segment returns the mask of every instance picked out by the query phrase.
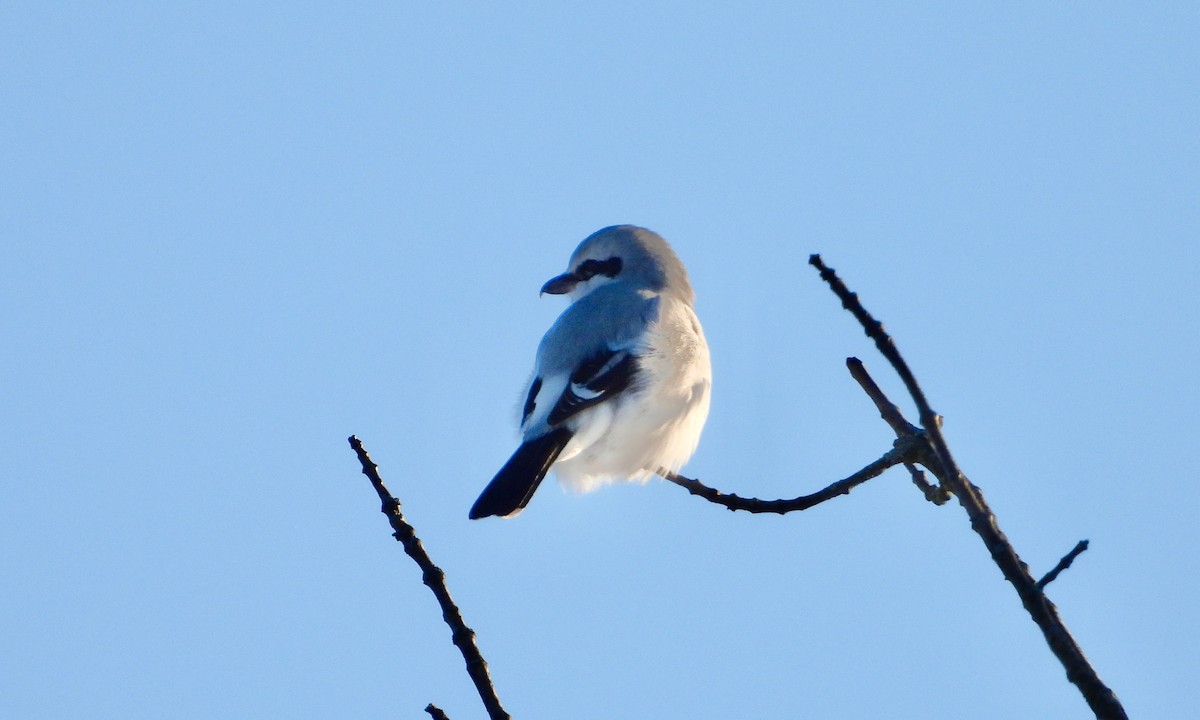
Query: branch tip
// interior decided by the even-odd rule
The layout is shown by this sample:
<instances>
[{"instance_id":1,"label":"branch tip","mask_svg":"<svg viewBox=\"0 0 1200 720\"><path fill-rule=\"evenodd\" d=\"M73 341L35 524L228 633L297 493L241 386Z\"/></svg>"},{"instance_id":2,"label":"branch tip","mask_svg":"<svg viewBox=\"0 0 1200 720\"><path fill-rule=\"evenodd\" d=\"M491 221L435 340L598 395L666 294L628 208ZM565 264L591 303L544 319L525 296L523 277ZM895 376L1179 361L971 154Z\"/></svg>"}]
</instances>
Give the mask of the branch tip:
<instances>
[{"instance_id":1,"label":"branch tip","mask_svg":"<svg viewBox=\"0 0 1200 720\"><path fill-rule=\"evenodd\" d=\"M1047 585L1052 582L1064 571L1070 567L1076 558L1089 548L1089 540L1085 539L1078 542L1074 548L1069 552L1057 563L1055 567L1039 580L1036 585L1039 590L1044 590Z\"/></svg>"}]
</instances>

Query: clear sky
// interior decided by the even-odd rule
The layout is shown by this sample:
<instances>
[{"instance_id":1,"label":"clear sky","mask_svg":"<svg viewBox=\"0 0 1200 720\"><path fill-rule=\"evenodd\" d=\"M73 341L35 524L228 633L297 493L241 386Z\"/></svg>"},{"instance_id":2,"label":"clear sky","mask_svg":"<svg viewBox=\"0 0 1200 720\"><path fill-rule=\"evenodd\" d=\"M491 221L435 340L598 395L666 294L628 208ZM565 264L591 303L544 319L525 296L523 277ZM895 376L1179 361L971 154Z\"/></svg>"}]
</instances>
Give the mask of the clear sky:
<instances>
[{"instance_id":1,"label":"clear sky","mask_svg":"<svg viewBox=\"0 0 1200 720\"><path fill-rule=\"evenodd\" d=\"M0 5L0 365L4 370L0 434L0 716L7 718L419 717L432 700L458 720L483 715L433 599L390 533L345 438L359 434L451 583L509 711L519 718L1089 718L1089 713L956 504L935 509L896 470L827 505L785 517L732 514L660 481L573 496L548 483L518 520L467 521L467 508L515 446L514 417L536 344L565 301L536 293L584 236L609 223L644 224L669 239L690 270L716 373L711 418L687 473L739 495L795 497L849 474L889 449L893 437L842 365L857 354L898 402L901 387L805 261L819 251L887 325L924 383L962 468L981 488L1036 576L1084 537L1092 546L1049 592L1099 672L1137 718L1197 718L1200 583L1193 531L1200 500L1195 473L1200 245L1200 13L1194 3L811 4L541 3L6 3Z\"/></svg>"}]
</instances>

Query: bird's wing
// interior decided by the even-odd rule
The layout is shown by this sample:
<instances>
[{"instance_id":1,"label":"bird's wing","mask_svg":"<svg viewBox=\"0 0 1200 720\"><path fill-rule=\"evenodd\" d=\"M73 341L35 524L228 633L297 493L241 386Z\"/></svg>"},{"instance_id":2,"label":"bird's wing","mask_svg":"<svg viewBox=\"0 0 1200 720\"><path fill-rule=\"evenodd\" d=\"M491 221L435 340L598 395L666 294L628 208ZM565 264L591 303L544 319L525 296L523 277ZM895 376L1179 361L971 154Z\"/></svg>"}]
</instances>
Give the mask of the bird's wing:
<instances>
[{"instance_id":1,"label":"bird's wing","mask_svg":"<svg viewBox=\"0 0 1200 720\"><path fill-rule=\"evenodd\" d=\"M605 348L589 356L572 372L566 387L549 414L546 422L553 427L586 408L615 396L629 387L638 371L637 357L628 349L616 350ZM527 409L532 410L531 404L527 402ZM535 386L540 382L535 379Z\"/></svg>"},{"instance_id":2,"label":"bird's wing","mask_svg":"<svg viewBox=\"0 0 1200 720\"><path fill-rule=\"evenodd\" d=\"M552 428L583 410L617 395L630 386L639 371L638 355L646 328L658 319L659 300L657 296L648 297L614 286L599 289L569 307L545 336L539 349L538 370L529 388L523 408L521 425L524 430L534 420Z\"/></svg>"}]
</instances>

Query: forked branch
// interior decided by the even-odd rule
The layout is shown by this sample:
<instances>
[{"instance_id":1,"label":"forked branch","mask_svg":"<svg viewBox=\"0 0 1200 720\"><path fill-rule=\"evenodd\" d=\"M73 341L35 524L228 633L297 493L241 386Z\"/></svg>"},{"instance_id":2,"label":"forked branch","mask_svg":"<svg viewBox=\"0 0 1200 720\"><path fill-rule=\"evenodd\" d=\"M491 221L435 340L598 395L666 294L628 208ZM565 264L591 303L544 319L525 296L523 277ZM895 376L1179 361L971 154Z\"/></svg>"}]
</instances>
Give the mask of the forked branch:
<instances>
[{"instance_id":1,"label":"forked branch","mask_svg":"<svg viewBox=\"0 0 1200 720\"><path fill-rule=\"evenodd\" d=\"M842 302L844 308L851 312L903 381L916 405L933 456L922 463L959 501L968 514L972 527L979 535L1006 579L1013 585L1026 609L1041 630L1048 644L1065 669L1069 680L1076 685L1096 716L1102 720L1125 720L1128 716L1113 691L1103 683L1062 621L1055 606L1043 592L1044 585L1034 580L1028 569L1002 531L978 487L972 484L957 466L941 429L941 417L934 412L912 372L880 322L870 315L858 300L857 294L850 291L833 270L824 264L819 255L812 255L809 261Z\"/></svg>"}]
</instances>

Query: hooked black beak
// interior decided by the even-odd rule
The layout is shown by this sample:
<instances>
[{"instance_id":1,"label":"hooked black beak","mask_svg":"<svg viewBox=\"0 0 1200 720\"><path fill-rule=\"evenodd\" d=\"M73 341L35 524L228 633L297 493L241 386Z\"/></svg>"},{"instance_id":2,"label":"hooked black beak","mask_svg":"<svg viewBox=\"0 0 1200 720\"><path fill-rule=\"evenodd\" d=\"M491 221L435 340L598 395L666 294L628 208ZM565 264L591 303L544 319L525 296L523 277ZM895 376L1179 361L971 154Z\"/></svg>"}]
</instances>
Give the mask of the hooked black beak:
<instances>
[{"instance_id":1,"label":"hooked black beak","mask_svg":"<svg viewBox=\"0 0 1200 720\"><path fill-rule=\"evenodd\" d=\"M557 276L546 282L541 288L540 293L545 293L557 295L566 294L570 292L579 282L580 278L573 273L569 272Z\"/></svg>"}]
</instances>

